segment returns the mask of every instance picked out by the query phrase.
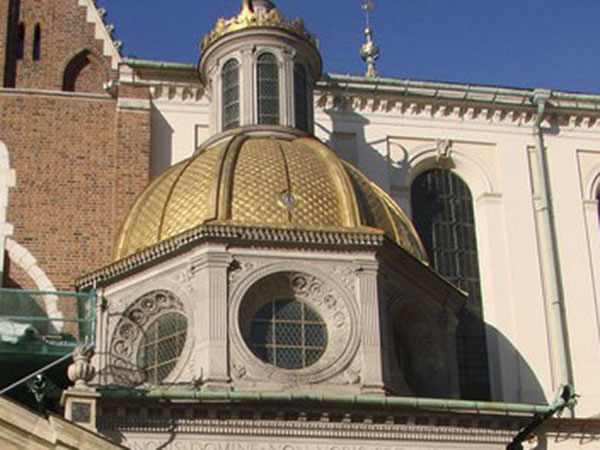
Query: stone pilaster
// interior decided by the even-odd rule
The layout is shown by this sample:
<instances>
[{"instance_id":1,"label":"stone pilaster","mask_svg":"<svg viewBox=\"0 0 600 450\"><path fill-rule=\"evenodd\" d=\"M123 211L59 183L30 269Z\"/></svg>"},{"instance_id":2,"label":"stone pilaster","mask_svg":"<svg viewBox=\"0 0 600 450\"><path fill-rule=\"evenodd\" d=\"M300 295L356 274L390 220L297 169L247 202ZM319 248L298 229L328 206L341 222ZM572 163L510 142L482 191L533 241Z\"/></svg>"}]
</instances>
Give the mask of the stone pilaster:
<instances>
[{"instance_id":1,"label":"stone pilaster","mask_svg":"<svg viewBox=\"0 0 600 450\"><path fill-rule=\"evenodd\" d=\"M378 263L374 259L364 261L357 261L356 279L357 285L357 297L360 313L362 352L362 393L384 393L383 370L381 344L381 314L379 301L377 277L378 273Z\"/></svg>"},{"instance_id":2,"label":"stone pilaster","mask_svg":"<svg viewBox=\"0 0 600 450\"><path fill-rule=\"evenodd\" d=\"M240 79L240 125L248 125L258 122L255 116L254 98L255 94L254 79L254 69L252 48L244 48L241 52Z\"/></svg>"},{"instance_id":3,"label":"stone pilaster","mask_svg":"<svg viewBox=\"0 0 600 450\"><path fill-rule=\"evenodd\" d=\"M228 326L227 314L228 288L227 282L228 272L232 259L224 247L216 245L209 245L201 248L199 254L192 260L192 267L194 290L199 307L195 309L195 333L199 344L198 353L199 361L202 366L201 381L204 389L216 388L223 389L230 382L229 369Z\"/></svg>"}]
</instances>

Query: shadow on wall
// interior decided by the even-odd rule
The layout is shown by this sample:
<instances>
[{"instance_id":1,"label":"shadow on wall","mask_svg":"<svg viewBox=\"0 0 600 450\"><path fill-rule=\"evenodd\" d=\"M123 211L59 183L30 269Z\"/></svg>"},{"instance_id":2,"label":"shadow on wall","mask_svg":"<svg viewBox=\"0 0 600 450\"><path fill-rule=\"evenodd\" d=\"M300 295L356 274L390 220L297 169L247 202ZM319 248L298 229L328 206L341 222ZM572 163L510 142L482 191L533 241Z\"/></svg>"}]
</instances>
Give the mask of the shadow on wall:
<instances>
[{"instance_id":1,"label":"shadow on wall","mask_svg":"<svg viewBox=\"0 0 600 450\"><path fill-rule=\"evenodd\" d=\"M173 159L173 138L174 130L162 113L152 104L151 108L152 134L151 151L150 174L151 180L169 168Z\"/></svg>"},{"instance_id":2,"label":"shadow on wall","mask_svg":"<svg viewBox=\"0 0 600 450\"><path fill-rule=\"evenodd\" d=\"M544 404L548 403L551 392L545 393L532 368L516 347L498 330L490 324L485 323L486 335L488 341L489 357L489 366L491 378L496 386L492 386L494 398L501 401L513 403Z\"/></svg>"},{"instance_id":3,"label":"shadow on wall","mask_svg":"<svg viewBox=\"0 0 600 450\"><path fill-rule=\"evenodd\" d=\"M407 161L391 161L388 155L384 155L375 147L386 142L387 136L371 141L367 141L366 128L370 123L368 119L356 111L369 107L367 101L355 103L353 108L343 96L339 96L334 99L333 109L321 109L331 120L331 130L317 124L321 133L327 135L326 144L341 158L357 167L370 179L375 180L382 189L389 192L392 180L406 179L409 170ZM490 399L489 387L472 389L470 394L461 393L461 398L537 404L547 404L546 396L533 370L520 353L501 332L472 314L468 314L470 327L484 328L487 340L489 373L492 382ZM486 367L478 360L469 365L467 360L466 368L472 366L475 372L481 371L481 366ZM410 213L410 204L399 204L405 212ZM406 355L403 361L394 362L401 367L406 366ZM414 395L427 395L427 392L419 392L413 388ZM316 101L321 108L326 99ZM410 358L419 358L418 354L408 356ZM413 375L409 375L405 378L410 379Z\"/></svg>"}]
</instances>

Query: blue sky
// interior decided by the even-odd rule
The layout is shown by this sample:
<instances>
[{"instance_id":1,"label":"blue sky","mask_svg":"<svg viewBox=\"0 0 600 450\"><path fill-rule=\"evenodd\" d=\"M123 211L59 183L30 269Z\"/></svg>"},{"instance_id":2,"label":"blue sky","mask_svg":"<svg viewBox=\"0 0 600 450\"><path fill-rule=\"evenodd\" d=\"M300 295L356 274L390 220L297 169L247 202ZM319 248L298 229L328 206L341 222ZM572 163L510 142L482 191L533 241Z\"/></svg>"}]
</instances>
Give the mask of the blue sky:
<instances>
[{"instance_id":1,"label":"blue sky","mask_svg":"<svg viewBox=\"0 0 600 450\"><path fill-rule=\"evenodd\" d=\"M600 0L375 0L376 8L372 15L375 37L381 48L382 54L378 67L380 76L522 87L535 87L600 93ZM116 24L115 38L124 41L123 54L146 59L195 63L198 58L198 49L202 36L210 30L220 16L230 17L238 12L242 0L142 0L98 0L98 5L108 9L107 22ZM361 0L275 0L279 9L290 18L301 16L310 30L318 36L326 72L364 74L364 66L357 53L363 40L364 19L360 8Z\"/></svg>"}]
</instances>

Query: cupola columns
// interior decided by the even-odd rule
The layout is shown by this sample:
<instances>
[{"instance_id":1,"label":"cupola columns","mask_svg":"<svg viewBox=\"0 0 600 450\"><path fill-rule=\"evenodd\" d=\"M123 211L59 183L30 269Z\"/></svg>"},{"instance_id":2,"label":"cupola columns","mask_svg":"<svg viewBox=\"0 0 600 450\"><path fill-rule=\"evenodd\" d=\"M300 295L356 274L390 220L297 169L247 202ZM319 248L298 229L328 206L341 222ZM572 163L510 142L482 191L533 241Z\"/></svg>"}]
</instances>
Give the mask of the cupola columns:
<instances>
[{"instance_id":1,"label":"cupola columns","mask_svg":"<svg viewBox=\"0 0 600 450\"><path fill-rule=\"evenodd\" d=\"M301 19L290 21L284 18L270 0L244 0L239 14L231 19L219 19L214 30L205 37L202 45L199 71L211 101L211 133L215 134L237 128L255 125L265 125L292 128L311 134L313 130L313 88L321 73L322 63L315 39L307 32Z\"/></svg>"}]
</instances>

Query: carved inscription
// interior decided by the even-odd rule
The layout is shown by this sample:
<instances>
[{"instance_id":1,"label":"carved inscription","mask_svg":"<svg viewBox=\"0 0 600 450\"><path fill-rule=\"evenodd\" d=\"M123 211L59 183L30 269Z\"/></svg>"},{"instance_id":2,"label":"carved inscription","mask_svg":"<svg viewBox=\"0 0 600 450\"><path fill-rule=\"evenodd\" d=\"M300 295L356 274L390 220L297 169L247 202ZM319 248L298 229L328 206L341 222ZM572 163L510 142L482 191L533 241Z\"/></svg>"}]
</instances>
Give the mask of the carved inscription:
<instances>
[{"instance_id":1,"label":"carved inscription","mask_svg":"<svg viewBox=\"0 0 600 450\"><path fill-rule=\"evenodd\" d=\"M167 444L163 441L142 441L130 442L131 450L238 450L408 450L415 447L400 446L392 444L373 445L319 444L308 443L304 444L249 442L206 442L203 438L203 442L181 441L177 441Z\"/></svg>"}]
</instances>

